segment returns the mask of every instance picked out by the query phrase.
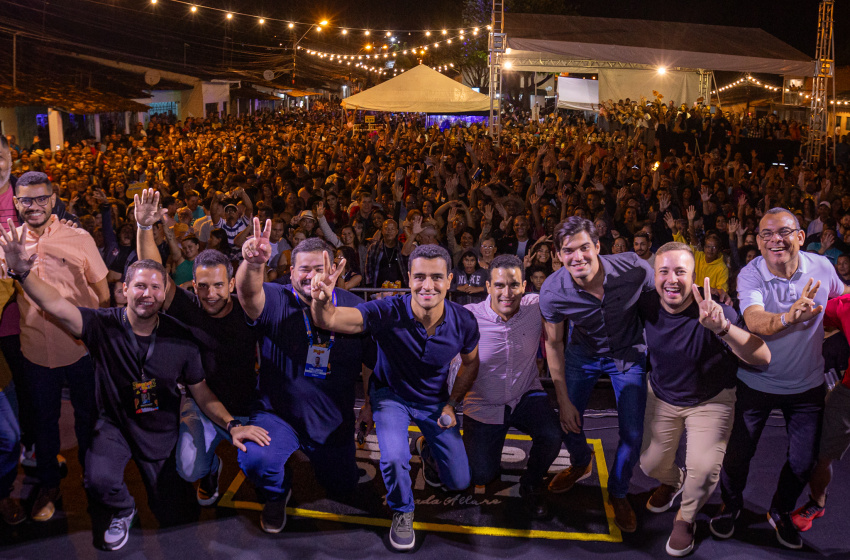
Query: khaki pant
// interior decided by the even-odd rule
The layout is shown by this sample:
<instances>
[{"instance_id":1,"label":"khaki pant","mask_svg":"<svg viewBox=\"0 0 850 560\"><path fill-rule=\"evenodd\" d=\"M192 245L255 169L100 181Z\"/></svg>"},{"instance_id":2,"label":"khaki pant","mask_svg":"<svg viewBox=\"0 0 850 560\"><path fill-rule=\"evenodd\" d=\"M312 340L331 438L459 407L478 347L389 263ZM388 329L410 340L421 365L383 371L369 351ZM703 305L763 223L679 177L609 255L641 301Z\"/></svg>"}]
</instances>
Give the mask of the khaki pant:
<instances>
[{"instance_id":1,"label":"khaki pant","mask_svg":"<svg viewBox=\"0 0 850 560\"><path fill-rule=\"evenodd\" d=\"M697 513L708 499L718 483L722 464L734 419L735 389L725 389L712 399L694 406L684 407L671 405L657 398L649 386L648 392L643 442L640 460L641 469L648 475L667 485L678 488L684 484L681 505L681 517L688 522L693 522ZM674 464L675 456L683 430L687 430L686 461L686 473Z\"/></svg>"}]
</instances>

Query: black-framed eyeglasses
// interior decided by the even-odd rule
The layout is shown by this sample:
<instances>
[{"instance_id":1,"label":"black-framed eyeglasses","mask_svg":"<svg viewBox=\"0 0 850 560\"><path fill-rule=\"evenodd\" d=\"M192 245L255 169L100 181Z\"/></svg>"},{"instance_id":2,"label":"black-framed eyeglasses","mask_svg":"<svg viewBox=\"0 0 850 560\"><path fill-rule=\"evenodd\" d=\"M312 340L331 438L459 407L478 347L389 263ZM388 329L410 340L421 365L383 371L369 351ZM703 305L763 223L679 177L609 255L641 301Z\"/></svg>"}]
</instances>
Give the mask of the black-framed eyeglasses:
<instances>
[{"instance_id":1,"label":"black-framed eyeglasses","mask_svg":"<svg viewBox=\"0 0 850 560\"><path fill-rule=\"evenodd\" d=\"M758 237L764 241L772 239L777 233L781 238L786 239L796 232L801 231L801 229L789 228L782 228L776 231L768 230L763 230L758 232Z\"/></svg>"},{"instance_id":2,"label":"black-framed eyeglasses","mask_svg":"<svg viewBox=\"0 0 850 560\"><path fill-rule=\"evenodd\" d=\"M46 206L48 202L52 195L44 195L36 197L16 197L19 202L25 207L31 207L34 202L42 207Z\"/></svg>"}]
</instances>

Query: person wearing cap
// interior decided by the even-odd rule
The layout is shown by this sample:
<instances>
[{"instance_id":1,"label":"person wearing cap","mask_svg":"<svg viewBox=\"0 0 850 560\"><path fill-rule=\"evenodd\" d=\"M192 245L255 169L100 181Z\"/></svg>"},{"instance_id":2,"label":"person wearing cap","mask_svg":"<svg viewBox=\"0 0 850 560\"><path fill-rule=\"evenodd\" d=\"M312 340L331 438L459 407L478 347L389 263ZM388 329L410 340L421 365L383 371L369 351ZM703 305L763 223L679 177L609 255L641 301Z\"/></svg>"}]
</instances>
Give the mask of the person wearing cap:
<instances>
[{"instance_id":1,"label":"person wearing cap","mask_svg":"<svg viewBox=\"0 0 850 560\"><path fill-rule=\"evenodd\" d=\"M223 229L226 233L233 252L234 257L238 258L241 254L241 244L236 243L237 236L248 228L253 212L253 205L243 189L237 189L233 192L240 195L245 205L245 212L240 218L239 213L239 208L233 199L228 199L224 209L224 217L214 227Z\"/></svg>"},{"instance_id":2,"label":"person wearing cap","mask_svg":"<svg viewBox=\"0 0 850 560\"><path fill-rule=\"evenodd\" d=\"M316 235L315 230L317 225L317 221L314 214L311 210L303 210L296 216L292 218L291 225L294 227L298 227L302 229L307 237L312 237Z\"/></svg>"},{"instance_id":3,"label":"person wearing cap","mask_svg":"<svg viewBox=\"0 0 850 560\"><path fill-rule=\"evenodd\" d=\"M824 228L824 222L829 219L831 212L831 204L827 201L821 201L818 205L817 209L818 217L808 224L806 231L807 238L822 232Z\"/></svg>"}]
</instances>

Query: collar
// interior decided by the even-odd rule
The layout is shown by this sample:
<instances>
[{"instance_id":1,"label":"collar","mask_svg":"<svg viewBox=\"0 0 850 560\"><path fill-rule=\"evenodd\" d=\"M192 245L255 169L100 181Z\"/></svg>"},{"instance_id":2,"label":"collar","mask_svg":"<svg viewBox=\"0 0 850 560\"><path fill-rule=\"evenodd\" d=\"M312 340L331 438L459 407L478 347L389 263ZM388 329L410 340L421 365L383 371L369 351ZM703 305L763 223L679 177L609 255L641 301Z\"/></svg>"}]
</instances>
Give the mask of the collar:
<instances>
[{"instance_id":1,"label":"collar","mask_svg":"<svg viewBox=\"0 0 850 560\"><path fill-rule=\"evenodd\" d=\"M505 324L521 316L525 310L525 306L523 305L523 301L528 294L526 292L521 298L520 306L516 313L507 321L505 321L491 308L491 297L489 294L482 303L486 319L497 324Z\"/></svg>"},{"instance_id":2,"label":"collar","mask_svg":"<svg viewBox=\"0 0 850 560\"><path fill-rule=\"evenodd\" d=\"M774 280L785 281L785 279L777 276L772 273L766 265L766 260L760 256L756 260L758 261L757 268L765 282L769 282ZM792 276L788 281L792 281L804 274L808 273L809 269L808 265L809 263L805 253L802 249L798 254L799 258L798 267Z\"/></svg>"},{"instance_id":3,"label":"collar","mask_svg":"<svg viewBox=\"0 0 850 560\"><path fill-rule=\"evenodd\" d=\"M41 236L36 235L34 231L28 227L27 230L27 235L28 239L39 239L42 237L48 237L56 231L61 225L56 215L52 214L48 221L48 225L44 232Z\"/></svg>"}]
</instances>

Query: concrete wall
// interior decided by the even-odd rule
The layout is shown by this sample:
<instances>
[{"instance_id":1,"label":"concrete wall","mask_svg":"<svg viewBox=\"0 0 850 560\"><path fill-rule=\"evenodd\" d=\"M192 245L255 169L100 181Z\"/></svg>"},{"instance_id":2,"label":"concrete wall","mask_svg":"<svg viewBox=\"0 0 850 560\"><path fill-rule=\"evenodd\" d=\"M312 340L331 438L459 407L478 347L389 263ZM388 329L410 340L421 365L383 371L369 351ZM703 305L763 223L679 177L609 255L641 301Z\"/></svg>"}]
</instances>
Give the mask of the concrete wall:
<instances>
[{"instance_id":1,"label":"concrete wall","mask_svg":"<svg viewBox=\"0 0 850 560\"><path fill-rule=\"evenodd\" d=\"M4 135L14 135L17 139L18 135L18 123L15 108L0 108L0 132Z\"/></svg>"}]
</instances>

